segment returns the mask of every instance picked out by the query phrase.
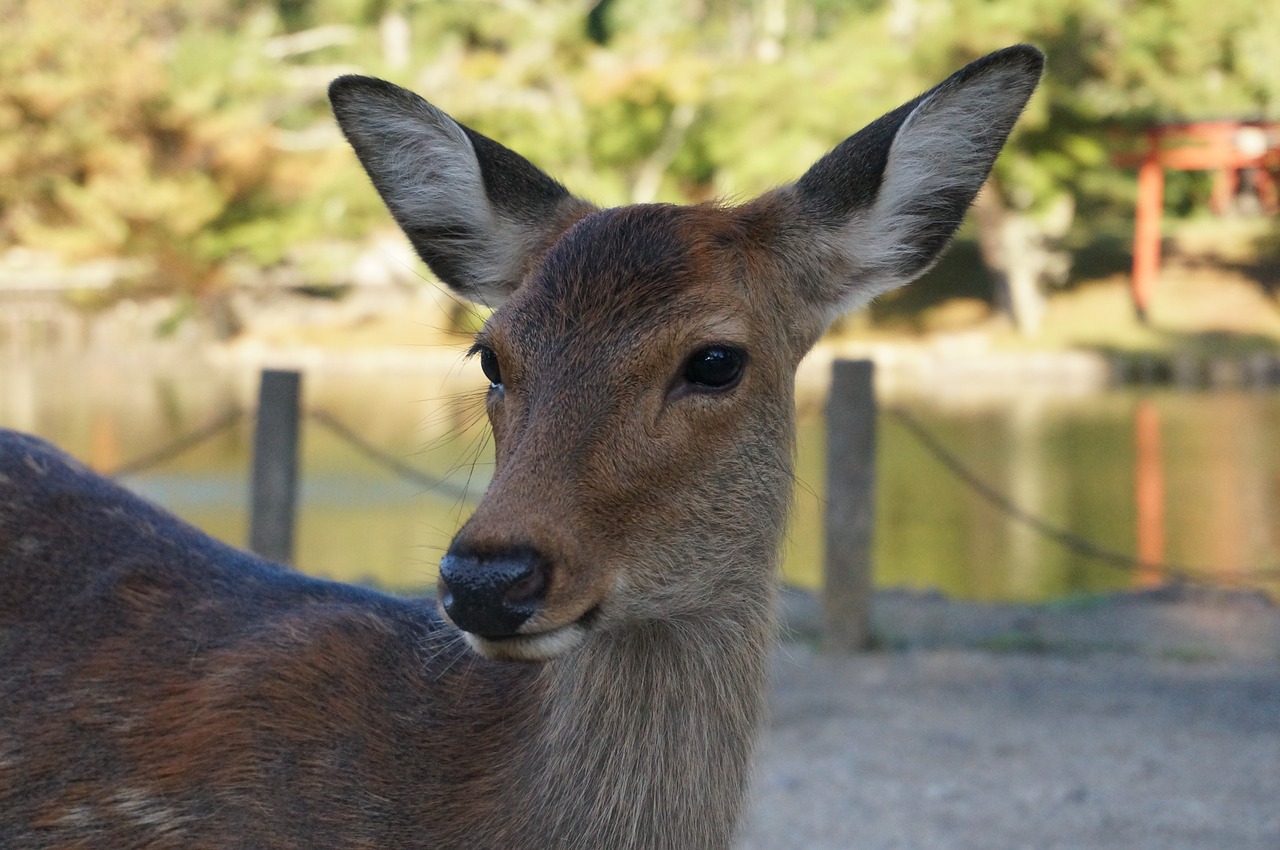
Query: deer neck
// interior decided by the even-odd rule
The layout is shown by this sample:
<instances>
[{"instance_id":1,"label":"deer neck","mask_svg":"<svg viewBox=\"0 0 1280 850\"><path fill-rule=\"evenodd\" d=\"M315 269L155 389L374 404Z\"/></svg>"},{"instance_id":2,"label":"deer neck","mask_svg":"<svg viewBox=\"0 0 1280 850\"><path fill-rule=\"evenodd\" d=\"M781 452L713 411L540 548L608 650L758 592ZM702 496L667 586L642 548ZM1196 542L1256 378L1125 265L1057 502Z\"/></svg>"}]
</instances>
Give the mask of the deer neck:
<instances>
[{"instance_id":1,"label":"deer neck","mask_svg":"<svg viewBox=\"0 0 1280 850\"><path fill-rule=\"evenodd\" d=\"M533 795L559 797L563 805L543 799L530 801L531 831L547 833L549 847L728 848L747 786L752 744L762 714L769 650L775 631L772 571L764 580L703 616L673 621L655 620L595 635L576 653L548 664L543 673L547 697L544 705L545 735L525 749L525 777L538 779Z\"/></svg>"}]
</instances>

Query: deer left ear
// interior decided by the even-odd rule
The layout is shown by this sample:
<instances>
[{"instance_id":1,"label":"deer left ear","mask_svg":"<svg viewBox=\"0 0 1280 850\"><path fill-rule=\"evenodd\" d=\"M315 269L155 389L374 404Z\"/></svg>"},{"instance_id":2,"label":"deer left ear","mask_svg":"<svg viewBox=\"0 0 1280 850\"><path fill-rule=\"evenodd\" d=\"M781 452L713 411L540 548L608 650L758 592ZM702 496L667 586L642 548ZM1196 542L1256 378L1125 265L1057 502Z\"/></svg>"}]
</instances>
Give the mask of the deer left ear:
<instances>
[{"instance_id":1,"label":"deer left ear","mask_svg":"<svg viewBox=\"0 0 1280 850\"><path fill-rule=\"evenodd\" d=\"M419 254L443 282L467 299L496 307L519 285L531 261L570 223L593 207L570 194L564 187L516 153L461 124L415 94L385 81L361 76L343 76L331 83L329 94L339 124L390 211Z\"/></svg>"},{"instance_id":2,"label":"deer left ear","mask_svg":"<svg viewBox=\"0 0 1280 850\"><path fill-rule=\"evenodd\" d=\"M959 226L1039 80L1044 65L1043 53L1030 45L1019 45L993 53L968 65L931 90L872 123L824 156L797 182L764 196L756 204L785 204L787 218L800 226L789 228L779 247L793 265L799 265L805 294L830 318L917 278L931 267Z\"/></svg>"}]
</instances>

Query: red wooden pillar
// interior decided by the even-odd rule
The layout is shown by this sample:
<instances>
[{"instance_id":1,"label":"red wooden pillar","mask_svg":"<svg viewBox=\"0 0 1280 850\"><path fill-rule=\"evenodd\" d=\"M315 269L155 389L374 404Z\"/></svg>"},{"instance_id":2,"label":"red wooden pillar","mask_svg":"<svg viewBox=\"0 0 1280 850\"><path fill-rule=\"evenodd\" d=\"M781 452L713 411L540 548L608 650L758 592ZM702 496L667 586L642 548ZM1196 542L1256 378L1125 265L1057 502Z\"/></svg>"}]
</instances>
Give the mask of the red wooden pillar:
<instances>
[{"instance_id":1,"label":"red wooden pillar","mask_svg":"<svg viewBox=\"0 0 1280 850\"><path fill-rule=\"evenodd\" d=\"M1138 175L1138 197L1137 201L1133 253L1132 297L1138 320L1146 324L1150 300L1153 293L1160 266L1160 240L1164 182L1163 168L1159 159L1159 134L1154 132L1148 135L1149 150L1140 167Z\"/></svg>"},{"instance_id":2,"label":"red wooden pillar","mask_svg":"<svg viewBox=\"0 0 1280 850\"><path fill-rule=\"evenodd\" d=\"M1239 172L1233 169L1219 168L1214 173L1210 203L1211 211L1218 216L1226 215L1230 210L1232 200L1238 188L1239 180Z\"/></svg>"},{"instance_id":3,"label":"red wooden pillar","mask_svg":"<svg viewBox=\"0 0 1280 850\"><path fill-rule=\"evenodd\" d=\"M1277 178L1275 173L1261 168L1255 172L1255 189L1264 212L1270 215L1280 214L1280 188L1277 184Z\"/></svg>"}]
</instances>

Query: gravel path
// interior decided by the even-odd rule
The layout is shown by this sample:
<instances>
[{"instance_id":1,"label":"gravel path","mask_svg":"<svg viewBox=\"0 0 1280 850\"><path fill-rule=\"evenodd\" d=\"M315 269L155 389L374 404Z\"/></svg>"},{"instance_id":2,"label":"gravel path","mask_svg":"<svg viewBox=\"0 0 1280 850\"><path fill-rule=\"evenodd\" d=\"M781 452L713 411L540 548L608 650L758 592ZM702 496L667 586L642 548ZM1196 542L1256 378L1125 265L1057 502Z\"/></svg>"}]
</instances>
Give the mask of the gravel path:
<instances>
[{"instance_id":1,"label":"gravel path","mask_svg":"<svg viewBox=\"0 0 1280 850\"><path fill-rule=\"evenodd\" d=\"M776 659L771 723L760 746L754 797L739 846L744 850L907 848L997 850L1017 848L1278 850L1280 846L1280 658L1197 661L1112 653L1073 656L936 649L875 653L844 659L825 658L802 644L785 644Z\"/></svg>"}]
</instances>

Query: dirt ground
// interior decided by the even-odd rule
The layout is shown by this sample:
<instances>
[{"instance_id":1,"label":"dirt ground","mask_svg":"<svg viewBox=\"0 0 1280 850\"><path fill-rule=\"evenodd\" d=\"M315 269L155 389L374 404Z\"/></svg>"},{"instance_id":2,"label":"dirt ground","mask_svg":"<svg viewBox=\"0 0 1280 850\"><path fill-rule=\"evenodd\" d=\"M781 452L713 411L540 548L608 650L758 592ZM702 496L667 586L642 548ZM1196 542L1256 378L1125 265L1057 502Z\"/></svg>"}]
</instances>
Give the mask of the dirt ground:
<instances>
[{"instance_id":1,"label":"dirt ground","mask_svg":"<svg viewBox=\"0 0 1280 850\"><path fill-rule=\"evenodd\" d=\"M1109 601L1078 612L1041 611L1050 619L1076 619L1080 637L1092 626L1098 632L1086 643L1073 643L1060 622L1061 641L993 643L962 629L942 633L934 616L932 634L900 634L899 648L843 658L824 657L805 641L783 643L775 660L772 719L758 750L756 785L739 844L740 850L923 848L1000 850L1017 848L1278 850L1280 841L1280 611L1255 599L1211 600L1157 597ZM1242 606L1248 638L1217 644L1205 641L1201 625L1184 634L1169 622L1211 619L1229 622L1228 610ZM1137 646L1106 633L1123 620L1164 622L1165 633ZM1038 633L1034 613L1018 612L1024 633ZM1002 623L991 634L1008 634Z\"/></svg>"}]
</instances>

